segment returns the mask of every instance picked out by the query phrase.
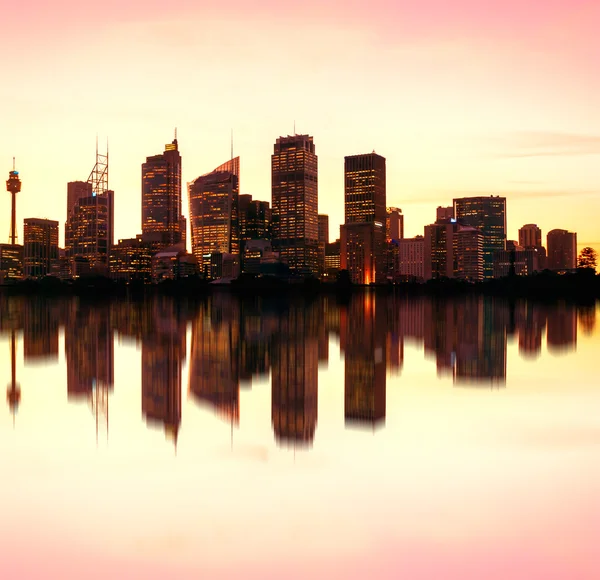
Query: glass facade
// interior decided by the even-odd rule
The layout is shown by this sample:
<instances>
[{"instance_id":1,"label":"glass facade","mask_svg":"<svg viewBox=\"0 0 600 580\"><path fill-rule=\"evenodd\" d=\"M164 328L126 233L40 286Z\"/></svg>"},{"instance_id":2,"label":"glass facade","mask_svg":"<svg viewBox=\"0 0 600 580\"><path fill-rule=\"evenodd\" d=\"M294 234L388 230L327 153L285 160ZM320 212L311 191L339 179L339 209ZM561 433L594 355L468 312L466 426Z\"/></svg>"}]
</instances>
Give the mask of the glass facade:
<instances>
[{"instance_id":1,"label":"glass facade","mask_svg":"<svg viewBox=\"0 0 600 580\"><path fill-rule=\"evenodd\" d=\"M463 224L478 228L484 236L483 244L484 260L484 278L493 278L493 258L494 252L505 249L506 241L506 198L498 196L490 196L486 197L474 197L455 199L454 204L455 217Z\"/></svg>"},{"instance_id":2,"label":"glass facade","mask_svg":"<svg viewBox=\"0 0 600 580\"><path fill-rule=\"evenodd\" d=\"M171 144L166 144L164 154L148 157L142 167L142 234L158 236L159 240L158 249L163 249L185 241L185 222L182 218L181 185L181 158L178 147L176 138Z\"/></svg>"},{"instance_id":3,"label":"glass facade","mask_svg":"<svg viewBox=\"0 0 600 580\"><path fill-rule=\"evenodd\" d=\"M239 255L240 250L239 241L239 223L238 219L239 207L239 156L218 167L211 172L199 177L188 185L188 190L192 244L192 252L196 257L202 273L210 265L205 263L205 257L213 253L227 253Z\"/></svg>"},{"instance_id":4,"label":"glass facade","mask_svg":"<svg viewBox=\"0 0 600 580\"><path fill-rule=\"evenodd\" d=\"M279 252L281 259L286 262L291 269L318 275L318 161L312 136L306 135L296 135L277 138L271 159L272 177L272 194L273 242L274 250Z\"/></svg>"}]
</instances>

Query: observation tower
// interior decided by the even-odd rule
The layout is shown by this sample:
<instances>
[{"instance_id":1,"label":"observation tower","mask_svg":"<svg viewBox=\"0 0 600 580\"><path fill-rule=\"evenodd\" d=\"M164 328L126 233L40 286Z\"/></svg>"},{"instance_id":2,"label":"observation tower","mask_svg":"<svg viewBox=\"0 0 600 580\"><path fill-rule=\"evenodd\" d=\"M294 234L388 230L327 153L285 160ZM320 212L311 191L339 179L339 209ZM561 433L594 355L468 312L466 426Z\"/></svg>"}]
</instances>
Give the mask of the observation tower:
<instances>
[{"instance_id":1,"label":"observation tower","mask_svg":"<svg viewBox=\"0 0 600 580\"><path fill-rule=\"evenodd\" d=\"M13 169L9 173L9 178L6 182L7 190L11 195L11 223L10 228L9 243L15 246L17 242L16 221L16 194L21 191L21 182L18 171L15 170L15 159L13 156Z\"/></svg>"}]
</instances>

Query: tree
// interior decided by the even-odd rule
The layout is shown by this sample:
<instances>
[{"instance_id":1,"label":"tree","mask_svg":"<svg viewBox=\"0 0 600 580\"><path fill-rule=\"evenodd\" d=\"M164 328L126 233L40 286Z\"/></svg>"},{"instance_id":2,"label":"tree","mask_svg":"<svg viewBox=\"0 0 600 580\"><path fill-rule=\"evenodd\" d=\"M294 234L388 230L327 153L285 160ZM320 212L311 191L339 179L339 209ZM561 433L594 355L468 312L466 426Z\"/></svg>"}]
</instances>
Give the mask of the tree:
<instances>
[{"instance_id":1,"label":"tree","mask_svg":"<svg viewBox=\"0 0 600 580\"><path fill-rule=\"evenodd\" d=\"M590 268L595 270L597 266L597 252L593 248L589 247L584 247L581 251L578 258L578 268Z\"/></svg>"}]
</instances>

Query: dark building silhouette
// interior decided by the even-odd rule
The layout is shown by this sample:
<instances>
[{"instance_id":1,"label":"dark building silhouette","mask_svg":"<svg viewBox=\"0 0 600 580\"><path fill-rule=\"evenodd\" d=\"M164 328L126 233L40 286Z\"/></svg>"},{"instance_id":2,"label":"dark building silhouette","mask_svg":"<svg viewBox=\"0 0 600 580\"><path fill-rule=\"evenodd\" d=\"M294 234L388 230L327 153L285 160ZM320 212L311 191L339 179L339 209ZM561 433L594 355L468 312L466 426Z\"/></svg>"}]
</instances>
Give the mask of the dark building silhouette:
<instances>
[{"instance_id":1,"label":"dark building silhouette","mask_svg":"<svg viewBox=\"0 0 600 580\"><path fill-rule=\"evenodd\" d=\"M313 137L306 135L294 135L285 137L279 137L276 141L271 159L272 179L272 193L273 247L292 270L318 275L318 164Z\"/></svg>"},{"instance_id":2,"label":"dark building silhouette","mask_svg":"<svg viewBox=\"0 0 600 580\"><path fill-rule=\"evenodd\" d=\"M546 335L548 351L553 354L558 354L571 350L575 350L577 345L577 312L573 306L561 303L547 309L547 333Z\"/></svg>"},{"instance_id":3,"label":"dark building silhouette","mask_svg":"<svg viewBox=\"0 0 600 580\"><path fill-rule=\"evenodd\" d=\"M576 268L577 264L577 234L566 230L555 229L547 233L547 267L552 270L566 270Z\"/></svg>"},{"instance_id":4,"label":"dark building silhouette","mask_svg":"<svg viewBox=\"0 0 600 580\"><path fill-rule=\"evenodd\" d=\"M154 250L160 250L177 244L186 242L186 221L182 214L181 187L181 156L178 150L178 143L176 137L171 144L166 144L164 153L146 158L146 162L142 164L142 232L144 241L154 243Z\"/></svg>"}]
</instances>

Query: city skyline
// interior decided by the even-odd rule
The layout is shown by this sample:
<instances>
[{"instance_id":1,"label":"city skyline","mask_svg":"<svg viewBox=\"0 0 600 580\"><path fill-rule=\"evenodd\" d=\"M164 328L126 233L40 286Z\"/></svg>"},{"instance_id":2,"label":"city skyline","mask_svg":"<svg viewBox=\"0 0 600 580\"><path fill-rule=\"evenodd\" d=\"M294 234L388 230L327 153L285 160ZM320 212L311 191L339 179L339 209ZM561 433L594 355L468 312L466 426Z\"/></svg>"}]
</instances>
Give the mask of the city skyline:
<instances>
[{"instance_id":1,"label":"city skyline","mask_svg":"<svg viewBox=\"0 0 600 580\"><path fill-rule=\"evenodd\" d=\"M230 129L234 129L236 154L241 156L245 192L267 201L270 188L269 153L275 136L295 130L312 134L320 152L320 212L330 215L332 233L343 220L343 156L375 150L388 160L388 204L404 208L406 237L414 236L431 219L431 208L449 203L455 196L504 195L511 206L507 236L515 240L518 227L533 220L546 232L559 227L579 233L579 244L599 247L600 235L591 216L600 208L595 166L599 152L600 114L594 96L600 88L594 70L598 50L593 25L600 13L600 7L581 2L486 3L485 7L459 0L449 8L433 0L418 5L380 0L366 11L360 1L344 8L334 3L306 3L274 12L266 0L249 7L239 2L227 17L232 40L196 34L198 23L217 23L222 16L210 2L196 7L177 0L167 9L156 3L142 13L135 2L125 8L106 7L83 43L78 26L90 17L89 6L72 7L66 0L49 13L43 8L25 13L22 5L11 6L4 14L5 33L0 41L0 60L7 70L19 70L19 89L8 88L0 93L0 121L4 129L0 157L7 171L14 155L23 178L23 191L19 194L18 229L22 240L22 218L39 217L65 222L64 183L85 178L95 133L109 137L111 150L111 187L116 193L115 239L132 237L139 229L129 216L139 215L139 164L179 127L184 184L229 157ZM304 54L294 52L292 41L273 53L273 40L290 35L299 40L308 33L314 40ZM97 90L84 92L80 80L100 57L105 62L96 79ZM181 81L176 92L171 83L161 84L151 70L161 64ZM214 78L221 82L219 94L203 92L197 78ZM360 90L347 93L358 62L366 79ZM298 91L288 82L289 59L308 91ZM0 236L6 239L10 227L4 210L0 218ZM57 60L64 63L60 73L53 74ZM1 207L8 210L10 201L5 194ZM51 28L53 51L46 50Z\"/></svg>"}]
</instances>

